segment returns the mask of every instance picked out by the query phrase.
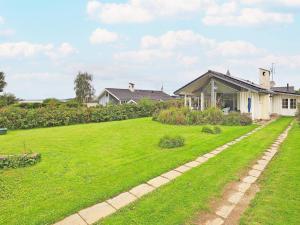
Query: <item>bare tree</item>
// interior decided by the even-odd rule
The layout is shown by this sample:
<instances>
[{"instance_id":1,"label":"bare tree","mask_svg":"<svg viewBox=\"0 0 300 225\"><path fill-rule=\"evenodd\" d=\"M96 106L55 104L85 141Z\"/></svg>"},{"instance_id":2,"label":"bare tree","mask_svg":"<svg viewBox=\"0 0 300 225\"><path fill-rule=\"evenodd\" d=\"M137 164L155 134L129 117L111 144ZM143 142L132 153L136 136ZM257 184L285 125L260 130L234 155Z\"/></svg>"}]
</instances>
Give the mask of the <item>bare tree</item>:
<instances>
[{"instance_id":1,"label":"bare tree","mask_svg":"<svg viewBox=\"0 0 300 225\"><path fill-rule=\"evenodd\" d=\"M76 95L76 99L81 103L85 103L89 101L93 98L95 91L92 85L93 77L92 75L87 73L88 72L83 73L79 72L74 82L75 86L74 88Z\"/></svg>"}]
</instances>

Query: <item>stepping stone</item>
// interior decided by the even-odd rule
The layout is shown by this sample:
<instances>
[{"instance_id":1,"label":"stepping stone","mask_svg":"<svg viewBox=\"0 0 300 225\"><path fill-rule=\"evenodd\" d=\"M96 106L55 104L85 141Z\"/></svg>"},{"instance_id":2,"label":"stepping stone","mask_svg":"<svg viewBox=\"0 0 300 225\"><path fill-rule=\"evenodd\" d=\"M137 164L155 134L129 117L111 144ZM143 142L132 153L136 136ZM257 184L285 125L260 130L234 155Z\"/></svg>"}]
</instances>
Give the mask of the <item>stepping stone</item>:
<instances>
[{"instance_id":1,"label":"stepping stone","mask_svg":"<svg viewBox=\"0 0 300 225\"><path fill-rule=\"evenodd\" d=\"M261 158L268 161L270 161L272 158L272 156L269 156L265 155Z\"/></svg>"},{"instance_id":2,"label":"stepping stone","mask_svg":"<svg viewBox=\"0 0 300 225\"><path fill-rule=\"evenodd\" d=\"M257 164L253 166L252 169L263 171L264 170L266 166L261 164Z\"/></svg>"},{"instance_id":3,"label":"stepping stone","mask_svg":"<svg viewBox=\"0 0 300 225\"><path fill-rule=\"evenodd\" d=\"M80 213L79 214L88 224L92 224L105 217L115 212L117 210L112 207L112 206L105 202L103 202L82 210L78 212Z\"/></svg>"},{"instance_id":4,"label":"stepping stone","mask_svg":"<svg viewBox=\"0 0 300 225\"><path fill-rule=\"evenodd\" d=\"M218 154L222 151L220 150L215 150L210 153L216 155Z\"/></svg>"},{"instance_id":5,"label":"stepping stone","mask_svg":"<svg viewBox=\"0 0 300 225\"><path fill-rule=\"evenodd\" d=\"M210 220L205 223L205 225L222 225L224 222L224 220L218 217L217 218Z\"/></svg>"},{"instance_id":6,"label":"stepping stone","mask_svg":"<svg viewBox=\"0 0 300 225\"><path fill-rule=\"evenodd\" d=\"M256 170L252 169L254 170L250 170L248 174L251 176L256 177L258 178L262 172L263 171Z\"/></svg>"},{"instance_id":7,"label":"stepping stone","mask_svg":"<svg viewBox=\"0 0 300 225\"><path fill-rule=\"evenodd\" d=\"M242 181L246 183L252 184L253 183L257 180L257 177L249 176L248 176L244 178L243 179Z\"/></svg>"},{"instance_id":8,"label":"stepping stone","mask_svg":"<svg viewBox=\"0 0 300 225\"><path fill-rule=\"evenodd\" d=\"M223 218L227 218L233 209L234 207L234 205L223 205L223 206L219 208L216 212L217 215L223 217Z\"/></svg>"},{"instance_id":9,"label":"stepping stone","mask_svg":"<svg viewBox=\"0 0 300 225\"><path fill-rule=\"evenodd\" d=\"M152 179L147 182L148 184L156 188L161 186L169 182L170 180L166 178L159 176L157 177Z\"/></svg>"},{"instance_id":10,"label":"stepping stone","mask_svg":"<svg viewBox=\"0 0 300 225\"><path fill-rule=\"evenodd\" d=\"M173 170L175 170L182 173L186 172L192 168L190 167L188 167L183 165L175 169Z\"/></svg>"},{"instance_id":11,"label":"stepping stone","mask_svg":"<svg viewBox=\"0 0 300 225\"><path fill-rule=\"evenodd\" d=\"M121 194L111 199L107 200L108 203L114 207L114 208L119 209L129 204L137 199L138 198L128 192L124 192L126 193L121 193Z\"/></svg>"},{"instance_id":12,"label":"stepping stone","mask_svg":"<svg viewBox=\"0 0 300 225\"><path fill-rule=\"evenodd\" d=\"M271 152L265 152L265 155L268 156L272 157L277 153Z\"/></svg>"},{"instance_id":13,"label":"stepping stone","mask_svg":"<svg viewBox=\"0 0 300 225\"><path fill-rule=\"evenodd\" d=\"M173 170L171 171L170 171L166 173L161 175L161 176L166 178L170 180L172 180L181 175L181 173L177 171Z\"/></svg>"},{"instance_id":14,"label":"stepping stone","mask_svg":"<svg viewBox=\"0 0 300 225\"><path fill-rule=\"evenodd\" d=\"M77 213L67 217L61 221L54 224L55 225L87 225L87 224Z\"/></svg>"},{"instance_id":15,"label":"stepping stone","mask_svg":"<svg viewBox=\"0 0 300 225\"><path fill-rule=\"evenodd\" d=\"M258 160L257 163L261 165L265 165L265 167L268 163L268 161L266 160Z\"/></svg>"},{"instance_id":16,"label":"stepping stone","mask_svg":"<svg viewBox=\"0 0 300 225\"><path fill-rule=\"evenodd\" d=\"M251 185L247 183L242 182L237 186L237 190L240 192L244 193L249 189Z\"/></svg>"},{"instance_id":17,"label":"stepping stone","mask_svg":"<svg viewBox=\"0 0 300 225\"><path fill-rule=\"evenodd\" d=\"M233 204L237 204L241 199L244 195L244 193L240 192L237 192L233 193L230 197L229 195L228 201Z\"/></svg>"},{"instance_id":18,"label":"stepping stone","mask_svg":"<svg viewBox=\"0 0 300 225\"><path fill-rule=\"evenodd\" d=\"M193 168L198 166L202 163L195 161L191 161L193 162L186 163L185 166Z\"/></svg>"},{"instance_id":19,"label":"stepping stone","mask_svg":"<svg viewBox=\"0 0 300 225\"><path fill-rule=\"evenodd\" d=\"M142 184L140 185L139 185L131 189L129 192L134 195L138 197L139 198L153 191L154 189L153 187L147 184Z\"/></svg>"},{"instance_id":20,"label":"stepping stone","mask_svg":"<svg viewBox=\"0 0 300 225\"><path fill-rule=\"evenodd\" d=\"M209 159L213 157L215 157L215 155L210 153L206 153L206 154L202 156L205 157Z\"/></svg>"},{"instance_id":21,"label":"stepping stone","mask_svg":"<svg viewBox=\"0 0 300 225\"><path fill-rule=\"evenodd\" d=\"M200 157L199 157L194 161L200 162L198 163L203 163L207 161L209 159L202 156Z\"/></svg>"}]
</instances>

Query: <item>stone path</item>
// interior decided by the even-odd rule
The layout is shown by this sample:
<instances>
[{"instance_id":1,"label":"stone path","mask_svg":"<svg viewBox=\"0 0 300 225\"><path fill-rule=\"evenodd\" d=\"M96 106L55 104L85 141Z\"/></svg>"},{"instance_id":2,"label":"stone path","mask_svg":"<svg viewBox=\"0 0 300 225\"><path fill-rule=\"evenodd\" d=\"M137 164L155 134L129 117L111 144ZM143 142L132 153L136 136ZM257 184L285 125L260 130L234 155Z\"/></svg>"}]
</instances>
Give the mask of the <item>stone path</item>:
<instances>
[{"instance_id":1,"label":"stone path","mask_svg":"<svg viewBox=\"0 0 300 225\"><path fill-rule=\"evenodd\" d=\"M285 140L291 127L291 124L276 140L272 145L256 163L248 172L246 176L241 179L241 181L234 185L233 189L228 190L224 191L231 194L225 194L220 202L216 204L215 212L210 214L211 215L206 216L207 220L198 224L209 225L223 225L228 224L232 225L234 224L238 224L240 216L233 215L235 210L239 207L239 203L243 204L242 202L246 197L246 193L251 187L255 185L255 183L265 169L268 164L272 159L277 152L281 143ZM239 208L237 211L242 212ZM243 207L247 208L247 204ZM256 191L253 197L252 195L253 199L256 193Z\"/></svg>"},{"instance_id":2,"label":"stone path","mask_svg":"<svg viewBox=\"0 0 300 225\"><path fill-rule=\"evenodd\" d=\"M272 121L270 121L246 134L204 155L199 157L193 161L187 163L176 168L150 180L147 182L139 185L126 192L119 194L119 195L105 201L82 210L54 224L55 225L89 225L94 223L114 213L118 210L137 200L143 196L149 193L163 185L168 183L189 170L202 164L228 148L233 145L241 141L245 138L261 129ZM231 207L220 210L220 216L226 216L230 211ZM250 182L251 180L247 181Z\"/></svg>"}]
</instances>

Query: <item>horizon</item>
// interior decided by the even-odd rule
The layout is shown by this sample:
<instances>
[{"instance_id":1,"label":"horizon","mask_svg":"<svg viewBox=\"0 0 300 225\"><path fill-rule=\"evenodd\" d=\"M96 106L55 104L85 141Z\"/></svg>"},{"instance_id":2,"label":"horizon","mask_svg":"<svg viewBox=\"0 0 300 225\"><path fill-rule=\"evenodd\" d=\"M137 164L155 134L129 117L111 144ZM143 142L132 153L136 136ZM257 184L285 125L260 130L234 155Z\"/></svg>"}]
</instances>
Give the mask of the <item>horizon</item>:
<instances>
[{"instance_id":1,"label":"horizon","mask_svg":"<svg viewBox=\"0 0 300 225\"><path fill-rule=\"evenodd\" d=\"M269 69L274 62L276 71L274 78L277 86L284 86L288 83L296 89L300 88L300 47L298 35L300 31L300 0L251 1L247 0L217 1L193 0L160 1L156 0L143 0L79 1L75 2L65 1L38 2L31 0L25 2L0 0L0 70L6 74L7 85L5 92L13 93L20 99L37 99L52 98L65 99L74 97L73 82L78 71L87 72L94 76L93 85L98 96L106 87L119 88L126 88L129 82L135 82L137 89L160 90L163 83L165 93L172 94L176 90L209 70L214 70L225 74L229 68L231 75L258 83L258 67Z\"/></svg>"}]
</instances>

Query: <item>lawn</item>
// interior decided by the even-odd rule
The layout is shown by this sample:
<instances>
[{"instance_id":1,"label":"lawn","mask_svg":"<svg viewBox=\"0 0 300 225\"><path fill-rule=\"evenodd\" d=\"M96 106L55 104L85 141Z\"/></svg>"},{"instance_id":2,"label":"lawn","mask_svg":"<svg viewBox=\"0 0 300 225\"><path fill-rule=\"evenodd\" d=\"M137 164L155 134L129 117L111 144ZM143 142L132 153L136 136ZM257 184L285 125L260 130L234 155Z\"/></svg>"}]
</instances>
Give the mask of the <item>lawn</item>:
<instances>
[{"instance_id":1,"label":"lawn","mask_svg":"<svg viewBox=\"0 0 300 225\"><path fill-rule=\"evenodd\" d=\"M226 150L199 167L193 169L189 171L175 180L146 196L140 200L126 207L115 214L103 220L98 224L113 225L133 224L142 225L147 225L152 224L159 225L192 224L194 218L197 213L209 210L209 201L221 196L223 188L230 182L238 179L240 173L243 171L269 147L278 136L288 125L292 119L290 118L281 118L259 131Z\"/></svg>"},{"instance_id":2,"label":"lawn","mask_svg":"<svg viewBox=\"0 0 300 225\"><path fill-rule=\"evenodd\" d=\"M256 126L238 127L222 127L223 133L219 135L213 135L201 133L202 126L178 126L164 125L153 121L149 118L132 120L49 128L13 131L4 136L0 136L0 154L18 153L26 151L38 152L42 154L42 161L35 166L17 169L0 170L0 224L19 225L25 225L51 224L81 209L102 201L143 182L190 160L242 135ZM160 138L167 134L184 136L186 140L186 146L173 150L162 150L157 145Z\"/></svg>"},{"instance_id":3,"label":"lawn","mask_svg":"<svg viewBox=\"0 0 300 225\"><path fill-rule=\"evenodd\" d=\"M242 218L241 224L246 225L293 225L300 224L300 138L300 128L298 124L293 126L287 139L281 147L279 153L276 157L270 164L260 181L260 186L261 192L259 192Z\"/></svg>"}]
</instances>

